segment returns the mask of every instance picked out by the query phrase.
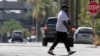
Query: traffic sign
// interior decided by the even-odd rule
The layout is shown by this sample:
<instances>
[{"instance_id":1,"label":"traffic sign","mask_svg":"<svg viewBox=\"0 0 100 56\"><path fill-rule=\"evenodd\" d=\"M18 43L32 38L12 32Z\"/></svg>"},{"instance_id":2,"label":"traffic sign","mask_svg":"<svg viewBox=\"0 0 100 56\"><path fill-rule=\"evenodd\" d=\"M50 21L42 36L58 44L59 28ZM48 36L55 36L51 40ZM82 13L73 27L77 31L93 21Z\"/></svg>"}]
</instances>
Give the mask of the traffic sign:
<instances>
[{"instance_id":1,"label":"traffic sign","mask_svg":"<svg viewBox=\"0 0 100 56\"><path fill-rule=\"evenodd\" d=\"M93 1L91 1L88 5L88 10L90 15L92 16L96 16L96 15L99 11L99 4L97 2Z\"/></svg>"}]
</instances>

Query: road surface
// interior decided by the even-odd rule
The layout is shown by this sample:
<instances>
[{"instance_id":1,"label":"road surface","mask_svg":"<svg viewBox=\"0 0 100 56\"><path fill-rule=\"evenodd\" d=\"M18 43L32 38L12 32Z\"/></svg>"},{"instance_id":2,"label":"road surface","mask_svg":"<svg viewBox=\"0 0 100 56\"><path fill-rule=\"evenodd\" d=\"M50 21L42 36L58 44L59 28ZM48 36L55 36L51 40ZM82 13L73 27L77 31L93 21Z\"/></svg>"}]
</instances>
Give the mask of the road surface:
<instances>
[{"instance_id":1,"label":"road surface","mask_svg":"<svg viewBox=\"0 0 100 56\"><path fill-rule=\"evenodd\" d=\"M16 44L8 43L0 43L0 56L51 56L53 55L49 55L47 52L50 47L52 44L53 43L48 43L50 44L46 47L42 46L42 44L40 41L39 43L35 42L36 43L14 43ZM78 51L74 54L70 56L100 56L100 47L94 47L93 45L87 44L74 44L76 45L72 48L71 49L76 51ZM68 54L63 44L61 43L59 44L58 44L54 51L54 52L56 55L54 56L69 56L66 54Z\"/></svg>"}]
</instances>

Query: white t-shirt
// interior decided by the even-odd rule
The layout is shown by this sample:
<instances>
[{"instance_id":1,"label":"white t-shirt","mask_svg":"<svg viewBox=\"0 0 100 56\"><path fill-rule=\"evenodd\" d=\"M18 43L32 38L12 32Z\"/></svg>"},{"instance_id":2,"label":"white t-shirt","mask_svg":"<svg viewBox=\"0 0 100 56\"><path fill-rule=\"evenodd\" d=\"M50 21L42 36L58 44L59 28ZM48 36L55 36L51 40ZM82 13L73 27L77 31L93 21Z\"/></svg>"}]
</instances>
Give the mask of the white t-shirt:
<instances>
[{"instance_id":1,"label":"white t-shirt","mask_svg":"<svg viewBox=\"0 0 100 56\"><path fill-rule=\"evenodd\" d=\"M67 32L67 28L64 26L63 21L66 21L66 23L69 19L66 13L62 10L58 13L56 28L56 31L63 32Z\"/></svg>"}]
</instances>

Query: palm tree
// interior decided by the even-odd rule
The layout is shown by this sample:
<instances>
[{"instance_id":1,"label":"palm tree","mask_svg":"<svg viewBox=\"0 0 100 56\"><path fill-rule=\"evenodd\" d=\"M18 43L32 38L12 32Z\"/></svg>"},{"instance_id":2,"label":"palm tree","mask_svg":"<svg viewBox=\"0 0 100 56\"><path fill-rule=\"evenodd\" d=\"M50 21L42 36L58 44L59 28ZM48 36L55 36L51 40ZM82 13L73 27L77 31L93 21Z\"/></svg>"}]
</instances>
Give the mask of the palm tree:
<instances>
[{"instance_id":1,"label":"palm tree","mask_svg":"<svg viewBox=\"0 0 100 56\"><path fill-rule=\"evenodd\" d=\"M37 41L41 41L41 36L40 25L41 21L44 21L42 20L47 19L47 17L55 15L54 16L56 15L56 8L55 10L56 6L54 2L52 1L54 0L28 0L26 1L30 2L33 7L33 18L36 18L36 29Z\"/></svg>"}]
</instances>

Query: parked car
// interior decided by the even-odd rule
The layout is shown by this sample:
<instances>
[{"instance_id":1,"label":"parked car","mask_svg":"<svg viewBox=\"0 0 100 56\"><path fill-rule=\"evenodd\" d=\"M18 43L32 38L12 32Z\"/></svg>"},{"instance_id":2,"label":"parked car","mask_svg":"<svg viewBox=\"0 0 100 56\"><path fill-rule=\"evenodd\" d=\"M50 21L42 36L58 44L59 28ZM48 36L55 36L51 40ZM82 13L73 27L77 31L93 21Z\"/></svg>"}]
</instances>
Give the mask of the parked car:
<instances>
[{"instance_id":1,"label":"parked car","mask_svg":"<svg viewBox=\"0 0 100 56\"><path fill-rule=\"evenodd\" d=\"M23 31L19 30L14 30L12 34L11 41L12 43L17 42L23 42L24 40L24 35Z\"/></svg>"},{"instance_id":2,"label":"parked car","mask_svg":"<svg viewBox=\"0 0 100 56\"><path fill-rule=\"evenodd\" d=\"M27 37L27 41L30 42L35 42L36 40L36 35L32 35L31 37Z\"/></svg>"},{"instance_id":3,"label":"parked car","mask_svg":"<svg viewBox=\"0 0 100 56\"><path fill-rule=\"evenodd\" d=\"M74 36L74 42L77 43L85 43L89 44L93 43L93 38L95 37L95 33L93 29L94 28L88 27L77 27L79 28L75 31Z\"/></svg>"},{"instance_id":4,"label":"parked car","mask_svg":"<svg viewBox=\"0 0 100 56\"><path fill-rule=\"evenodd\" d=\"M53 42L55 40L56 36L56 28L57 18L55 17L49 17L46 22L44 26L44 35L42 43L43 46L47 46L48 44L48 42ZM73 37L73 33L69 33L68 36L68 38L70 42L69 43L72 48L74 42Z\"/></svg>"}]
</instances>

